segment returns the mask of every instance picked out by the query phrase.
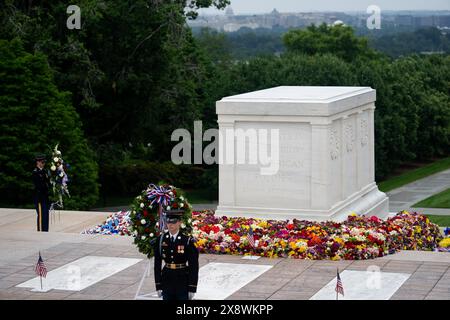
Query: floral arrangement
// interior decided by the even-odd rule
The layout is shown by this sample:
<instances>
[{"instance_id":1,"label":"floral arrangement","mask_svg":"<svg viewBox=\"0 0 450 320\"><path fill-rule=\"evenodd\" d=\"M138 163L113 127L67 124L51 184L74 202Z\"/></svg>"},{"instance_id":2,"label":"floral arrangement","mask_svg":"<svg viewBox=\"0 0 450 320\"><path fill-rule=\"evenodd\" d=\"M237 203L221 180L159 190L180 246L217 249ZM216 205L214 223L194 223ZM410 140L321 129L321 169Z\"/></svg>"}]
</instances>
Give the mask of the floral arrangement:
<instances>
[{"instance_id":1,"label":"floral arrangement","mask_svg":"<svg viewBox=\"0 0 450 320\"><path fill-rule=\"evenodd\" d=\"M437 251L446 252L450 252L450 228L448 227L447 226L444 230L445 238L439 242L439 246L437 250Z\"/></svg>"},{"instance_id":2,"label":"floral arrangement","mask_svg":"<svg viewBox=\"0 0 450 320\"><path fill-rule=\"evenodd\" d=\"M192 222L190 210L186 210L184 217L185 228L192 229L192 235L197 239L196 245L202 253L249 255L257 255L267 257L281 257L306 259L353 260L369 259L395 253L399 250L429 250L447 251L450 241L443 238L437 225L431 223L427 217L413 212L402 211L395 216L384 221L374 216L369 217L352 214L343 222L314 222L302 220L282 221L235 217L217 217L212 210L198 211L192 213ZM128 212L118 216L119 222L111 224L117 227L118 232L107 232L104 234L129 234L132 229L135 241L141 252L152 255L151 241L159 235L157 209L152 206L145 191L135 201L132 212ZM172 206L176 207L187 204L175 192ZM86 233L98 233L110 227L98 226ZM253 233L254 247L249 241L250 227ZM127 219L122 225L119 219Z\"/></svg>"},{"instance_id":3,"label":"floral arrangement","mask_svg":"<svg viewBox=\"0 0 450 320\"><path fill-rule=\"evenodd\" d=\"M97 234L110 235L114 234L121 235L132 235L129 229L130 223L130 211L121 211L119 212L110 214L106 220L101 224L93 228L89 229L83 231L82 234Z\"/></svg>"},{"instance_id":4,"label":"floral arrangement","mask_svg":"<svg viewBox=\"0 0 450 320\"><path fill-rule=\"evenodd\" d=\"M192 215L191 206L186 198L182 195L182 191L171 185L165 184L158 186L151 183L148 188L135 198L131 208L131 212L129 216L130 220L130 227L129 229L134 237L134 242L140 251L150 257L154 255L153 248L153 243L160 234L166 230L165 219L165 212L171 210L183 210L182 223L181 227L183 232L189 234L192 232Z\"/></svg>"},{"instance_id":5,"label":"floral arrangement","mask_svg":"<svg viewBox=\"0 0 450 320\"><path fill-rule=\"evenodd\" d=\"M52 206L57 205L62 208L63 206L63 196L66 195L70 197L70 195L67 184L69 180L67 175L65 171L65 167L68 168L63 159L61 151L58 150L58 143L52 152L52 156L50 166L50 181L53 188L53 193L59 197L56 203L52 204Z\"/></svg>"},{"instance_id":6,"label":"floral arrangement","mask_svg":"<svg viewBox=\"0 0 450 320\"><path fill-rule=\"evenodd\" d=\"M285 221L238 218L216 217L213 211L194 212L195 219L193 223L194 229L193 236L197 238L196 244L201 252L210 253L225 253L245 255L258 255L266 257L283 257L307 259L354 260L375 258L394 253L399 250L434 250L442 237L438 226L430 222L428 218L417 213L401 212L394 217L384 221L374 216L369 218L352 214L342 223L330 222L313 222L301 220ZM255 241L255 247L249 243L247 235L251 227Z\"/></svg>"}]
</instances>

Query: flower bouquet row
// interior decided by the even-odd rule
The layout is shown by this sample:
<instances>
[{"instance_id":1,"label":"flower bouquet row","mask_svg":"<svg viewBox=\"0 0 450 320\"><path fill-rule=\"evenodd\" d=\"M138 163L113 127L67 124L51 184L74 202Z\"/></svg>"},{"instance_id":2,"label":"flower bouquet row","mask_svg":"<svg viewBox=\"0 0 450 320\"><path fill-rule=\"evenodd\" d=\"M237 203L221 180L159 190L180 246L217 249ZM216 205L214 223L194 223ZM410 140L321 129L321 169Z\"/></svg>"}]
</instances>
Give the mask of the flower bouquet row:
<instances>
[{"instance_id":1,"label":"flower bouquet row","mask_svg":"<svg viewBox=\"0 0 450 320\"><path fill-rule=\"evenodd\" d=\"M193 231L193 236L197 238L197 245L201 252L208 253L225 253L245 255L258 255L266 257L284 257L305 259L356 260L375 258L394 253L399 250L434 250L442 238L438 226L430 222L428 218L420 214L403 211L399 213L394 217L383 221L374 216L369 218L352 214L342 223L330 222L315 222L300 220L282 221L240 218L216 217L213 211L194 212ZM254 241L249 241L248 234L251 228Z\"/></svg>"},{"instance_id":2,"label":"flower bouquet row","mask_svg":"<svg viewBox=\"0 0 450 320\"><path fill-rule=\"evenodd\" d=\"M83 231L82 234L97 234L110 235L114 234L121 235L131 235L130 226L130 211L121 211L116 213L110 214L106 220L101 224L93 228L88 229Z\"/></svg>"},{"instance_id":3,"label":"flower bouquet row","mask_svg":"<svg viewBox=\"0 0 450 320\"><path fill-rule=\"evenodd\" d=\"M449 238L443 239L438 226L432 223L427 217L417 213L404 211L384 221L374 216L369 217L352 214L343 222L339 223L330 221L322 222L314 222L302 220L284 221L236 217L232 218L215 216L214 211L210 210L190 212L190 206L186 199L177 195L176 189L172 189L170 204L175 207L185 206L189 208L184 216L184 228L189 228L196 239L196 245L200 252L218 254L257 255L265 257L282 257L303 259L358 260L376 258L402 250L433 250L446 251L445 246L449 247ZM157 206L152 205L152 200L145 191L141 196L137 197L131 212L122 212L109 216L105 223L84 233L92 233L132 235L141 252L151 254L151 241L159 235Z\"/></svg>"}]
</instances>

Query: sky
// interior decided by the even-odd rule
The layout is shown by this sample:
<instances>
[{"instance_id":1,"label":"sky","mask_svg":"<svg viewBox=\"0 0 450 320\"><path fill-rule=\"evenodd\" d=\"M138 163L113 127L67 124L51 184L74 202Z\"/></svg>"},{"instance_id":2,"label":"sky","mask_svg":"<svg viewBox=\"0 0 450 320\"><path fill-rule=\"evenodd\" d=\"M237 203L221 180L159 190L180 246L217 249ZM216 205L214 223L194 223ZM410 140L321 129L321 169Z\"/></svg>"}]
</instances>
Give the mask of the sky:
<instances>
[{"instance_id":1,"label":"sky","mask_svg":"<svg viewBox=\"0 0 450 320\"><path fill-rule=\"evenodd\" d=\"M369 5L377 5L382 10L450 10L450 0L360 0L231 0L231 6L235 14L264 13L270 12L275 8L280 12L299 12L322 11L365 11ZM223 10L219 11L218 10L209 8L200 10L199 13L214 14L223 14Z\"/></svg>"}]
</instances>

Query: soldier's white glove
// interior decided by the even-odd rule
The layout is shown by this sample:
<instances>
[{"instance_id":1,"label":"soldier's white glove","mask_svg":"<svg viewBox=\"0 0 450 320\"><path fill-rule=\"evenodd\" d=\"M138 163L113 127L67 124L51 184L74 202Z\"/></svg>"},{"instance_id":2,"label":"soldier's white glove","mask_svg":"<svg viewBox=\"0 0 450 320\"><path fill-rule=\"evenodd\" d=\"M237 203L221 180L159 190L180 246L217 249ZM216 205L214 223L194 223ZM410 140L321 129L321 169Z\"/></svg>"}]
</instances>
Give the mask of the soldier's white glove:
<instances>
[{"instance_id":1,"label":"soldier's white glove","mask_svg":"<svg viewBox=\"0 0 450 320\"><path fill-rule=\"evenodd\" d=\"M193 292L189 292L189 300L193 300L193 299L195 295L195 293Z\"/></svg>"},{"instance_id":2,"label":"soldier's white glove","mask_svg":"<svg viewBox=\"0 0 450 320\"><path fill-rule=\"evenodd\" d=\"M162 296L162 290L158 290L157 293L158 297L161 298Z\"/></svg>"}]
</instances>

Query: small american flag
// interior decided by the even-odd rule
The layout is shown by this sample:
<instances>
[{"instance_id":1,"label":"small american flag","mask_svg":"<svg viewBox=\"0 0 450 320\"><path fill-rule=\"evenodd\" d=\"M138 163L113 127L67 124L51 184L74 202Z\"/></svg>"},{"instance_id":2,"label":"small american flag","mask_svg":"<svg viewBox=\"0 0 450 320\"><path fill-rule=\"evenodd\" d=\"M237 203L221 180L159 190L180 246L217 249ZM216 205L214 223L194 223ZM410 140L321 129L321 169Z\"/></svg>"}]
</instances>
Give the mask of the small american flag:
<instances>
[{"instance_id":1,"label":"small american flag","mask_svg":"<svg viewBox=\"0 0 450 320\"><path fill-rule=\"evenodd\" d=\"M38 276L43 277L45 278L47 274L47 269L45 265L41 256L40 251L39 253L39 257L35 268L35 272Z\"/></svg>"},{"instance_id":2,"label":"small american flag","mask_svg":"<svg viewBox=\"0 0 450 320\"><path fill-rule=\"evenodd\" d=\"M344 296L344 291L341 279L339 274L339 270L337 270L337 281L335 290L337 293L337 295L340 294L343 296Z\"/></svg>"},{"instance_id":3,"label":"small american flag","mask_svg":"<svg viewBox=\"0 0 450 320\"><path fill-rule=\"evenodd\" d=\"M252 227L250 227L247 235L247 239L249 243L253 248L255 247L255 243L253 231Z\"/></svg>"}]
</instances>

